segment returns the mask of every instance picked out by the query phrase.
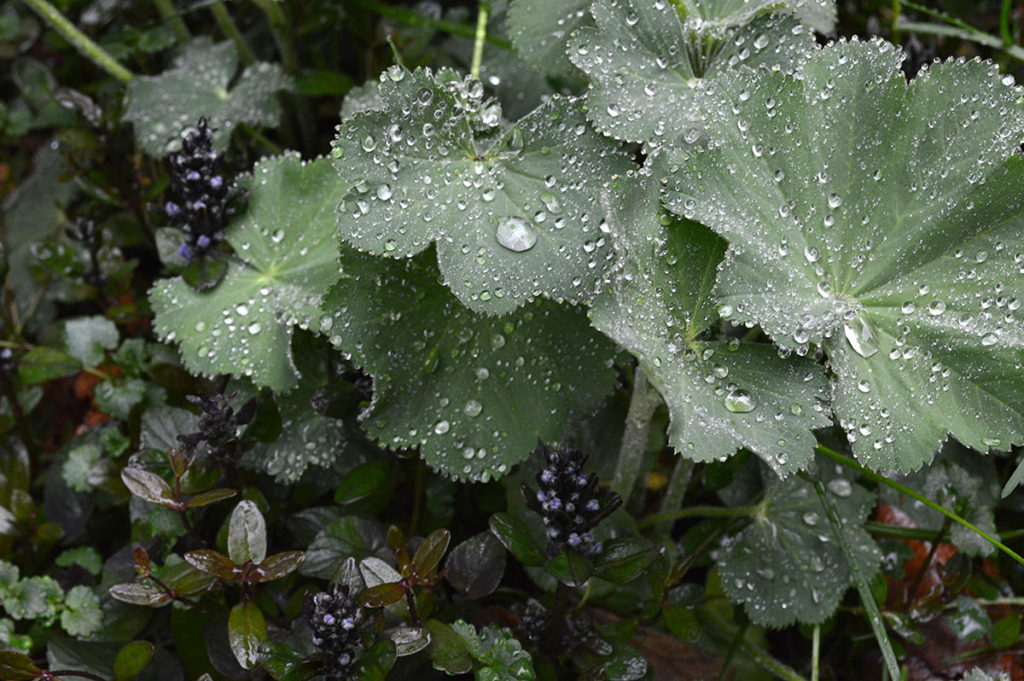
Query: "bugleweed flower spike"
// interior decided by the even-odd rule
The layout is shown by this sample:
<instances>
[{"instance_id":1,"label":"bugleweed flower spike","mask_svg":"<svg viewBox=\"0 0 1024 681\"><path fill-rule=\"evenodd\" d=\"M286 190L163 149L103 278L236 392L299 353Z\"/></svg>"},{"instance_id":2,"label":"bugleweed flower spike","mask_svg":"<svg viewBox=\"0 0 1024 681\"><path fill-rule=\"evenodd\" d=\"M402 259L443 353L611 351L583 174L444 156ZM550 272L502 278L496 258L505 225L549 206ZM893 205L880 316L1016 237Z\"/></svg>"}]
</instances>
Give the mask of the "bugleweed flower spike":
<instances>
[{"instance_id":1,"label":"bugleweed flower spike","mask_svg":"<svg viewBox=\"0 0 1024 681\"><path fill-rule=\"evenodd\" d=\"M546 466L535 476L540 489L535 493L524 484L522 490L529 507L540 514L545 525L548 542L547 550L550 555L555 555L565 550L570 550L586 557L594 557L602 551L602 544L594 540L591 532L597 524L621 505L621 499L616 493L598 488L598 475L587 472L584 467L588 456L577 450L565 447L549 448L541 441L537 448L545 458Z\"/></svg>"}]
</instances>

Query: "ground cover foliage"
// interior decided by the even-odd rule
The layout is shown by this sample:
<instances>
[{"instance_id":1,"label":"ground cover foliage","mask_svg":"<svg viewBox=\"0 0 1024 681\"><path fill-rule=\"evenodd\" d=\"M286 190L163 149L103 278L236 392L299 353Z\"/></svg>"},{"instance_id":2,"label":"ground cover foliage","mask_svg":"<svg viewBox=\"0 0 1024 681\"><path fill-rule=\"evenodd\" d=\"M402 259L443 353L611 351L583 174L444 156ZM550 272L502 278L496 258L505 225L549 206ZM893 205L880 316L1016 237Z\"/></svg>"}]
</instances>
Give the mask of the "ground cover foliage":
<instances>
[{"instance_id":1,"label":"ground cover foliage","mask_svg":"<svg viewBox=\"0 0 1024 681\"><path fill-rule=\"evenodd\" d=\"M7 680L430 679L470 675L482 681L738 679L1024 679L1024 457L1024 95L1019 40L1024 17L1008 3L932 6L816 0L510 0L384 3L375 0L109 3L27 1L0 3L0 145L0 678Z\"/></svg>"}]
</instances>

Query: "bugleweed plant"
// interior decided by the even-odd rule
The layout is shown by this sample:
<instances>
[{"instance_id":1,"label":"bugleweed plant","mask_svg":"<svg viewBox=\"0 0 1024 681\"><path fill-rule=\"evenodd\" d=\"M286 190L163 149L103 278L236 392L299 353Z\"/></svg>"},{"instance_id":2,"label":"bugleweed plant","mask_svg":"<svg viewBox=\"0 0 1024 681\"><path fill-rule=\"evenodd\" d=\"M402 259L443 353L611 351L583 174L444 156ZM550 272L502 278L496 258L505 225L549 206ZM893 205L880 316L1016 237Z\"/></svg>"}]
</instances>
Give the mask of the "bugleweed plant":
<instances>
[{"instance_id":1,"label":"bugleweed plant","mask_svg":"<svg viewBox=\"0 0 1024 681\"><path fill-rule=\"evenodd\" d=\"M534 0L386 3L375 0L109 3L0 2L0 193L0 678L184 681L433 679L472 674L478 681L733 679L838 680L1024 679L1024 456L1024 100L1020 13L1010 2L955 17L911 2L834 6L831 0Z\"/></svg>"}]
</instances>

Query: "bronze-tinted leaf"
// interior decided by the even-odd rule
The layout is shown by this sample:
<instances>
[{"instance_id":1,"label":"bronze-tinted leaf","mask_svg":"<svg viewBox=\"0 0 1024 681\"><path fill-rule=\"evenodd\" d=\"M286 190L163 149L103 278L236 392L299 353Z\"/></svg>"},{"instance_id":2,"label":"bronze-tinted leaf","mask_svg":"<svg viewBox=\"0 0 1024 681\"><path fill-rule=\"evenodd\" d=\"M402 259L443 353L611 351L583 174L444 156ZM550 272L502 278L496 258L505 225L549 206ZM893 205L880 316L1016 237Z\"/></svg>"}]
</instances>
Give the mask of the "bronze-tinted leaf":
<instances>
[{"instance_id":1,"label":"bronze-tinted leaf","mask_svg":"<svg viewBox=\"0 0 1024 681\"><path fill-rule=\"evenodd\" d=\"M221 500L235 496L238 491L226 488L219 488L197 494L189 499L186 505L189 508L195 508L211 504Z\"/></svg>"},{"instance_id":2,"label":"bronze-tinted leaf","mask_svg":"<svg viewBox=\"0 0 1024 681\"><path fill-rule=\"evenodd\" d=\"M236 579L235 564L226 556L217 551L211 550L197 550L185 553L184 558L190 565L203 572L223 580L228 581Z\"/></svg>"},{"instance_id":3,"label":"bronze-tinted leaf","mask_svg":"<svg viewBox=\"0 0 1024 681\"><path fill-rule=\"evenodd\" d=\"M121 477L126 486L132 494L148 502L172 508L178 507L172 489L164 479L151 472L136 467L125 467L121 473Z\"/></svg>"},{"instance_id":4,"label":"bronze-tinted leaf","mask_svg":"<svg viewBox=\"0 0 1024 681\"><path fill-rule=\"evenodd\" d=\"M301 551L288 551L270 555L256 567L250 579L253 582L264 582L282 578L297 569L304 562L305 554Z\"/></svg>"},{"instance_id":5,"label":"bronze-tinted leaf","mask_svg":"<svg viewBox=\"0 0 1024 681\"><path fill-rule=\"evenodd\" d=\"M438 529L433 532L424 540L415 553L412 560L415 573L419 576L427 576L434 572L447 550L451 536L447 529Z\"/></svg>"},{"instance_id":6,"label":"bronze-tinted leaf","mask_svg":"<svg viewBox=\"0 0 1024 681\"><path fill-rule=\"evenodd\" d=\"M399 582L383 583L369 588L364 593L362 599L364 604L368 607L383 607L398 602L405 594L405 590Z\"/></svg>"}]
</instances>

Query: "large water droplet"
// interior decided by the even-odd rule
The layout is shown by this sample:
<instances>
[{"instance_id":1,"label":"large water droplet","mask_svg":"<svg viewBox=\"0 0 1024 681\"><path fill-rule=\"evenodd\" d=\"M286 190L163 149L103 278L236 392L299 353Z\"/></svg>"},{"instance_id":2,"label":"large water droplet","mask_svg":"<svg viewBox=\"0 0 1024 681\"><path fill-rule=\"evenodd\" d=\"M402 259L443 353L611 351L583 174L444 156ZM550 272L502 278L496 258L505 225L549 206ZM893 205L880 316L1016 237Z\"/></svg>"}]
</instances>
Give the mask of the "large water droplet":
<instances>
[{"instance_id":1,"label":"large water droplet","mask_svg":"<svg viewBox=\"0 0 1024 681\"><path fill-rule=\"evenodd\" d=\"M517 217L504 218L499 224L496 233L497 241L506 248L515 252L523 252L532 248L537 243L537 234L535 229L524 219Z\"/></svg>"},{"instance_id":2,"label":"large water droplet","mask_svg":"<svg viewBox=\"0 0 1024 681\"><path fill-rule=\"evenodd\" d=\"M859 315L844 325L845 336L852 349L864 358L869 358L878 352L879 346L878 336L871 324Z\"/></svg>"},{"instance_id":3,"label":"large water droplet","mask_svg":"<svg viewBox=\"0 0 1024 681\"><path fill-rule=\"evenodd\" d=\"M478 400L472 399L467 401L464 407L464 413L471 417L476 417L482 412L483 406Z\"/></svg>"},{"instance_id":4,"label":"large water droplet","mask_svg":"<svg viewBox=\"0 0 1024 681\"><path fill-rule=\"evenodd\" d=\"M748 391L741 389L732 389L726 396L724 402L726 408L730 411L736 413L747 413L753 411L756 405L754 398Z\"/></svg>"},{"instance_id":5,"label":"large water droplet","mask_svg":"<svg viewBox=\"0 0 1024 681\"><path fill-rule=\"evenodd\" d=\"M839 477L829 481L827 486L831 492L837 496L842 498L849 497L852 493L852 484L845 478Z\"/></svg>"}]
</instances>

